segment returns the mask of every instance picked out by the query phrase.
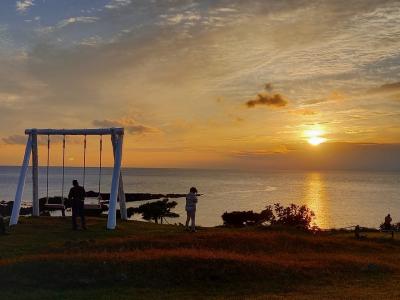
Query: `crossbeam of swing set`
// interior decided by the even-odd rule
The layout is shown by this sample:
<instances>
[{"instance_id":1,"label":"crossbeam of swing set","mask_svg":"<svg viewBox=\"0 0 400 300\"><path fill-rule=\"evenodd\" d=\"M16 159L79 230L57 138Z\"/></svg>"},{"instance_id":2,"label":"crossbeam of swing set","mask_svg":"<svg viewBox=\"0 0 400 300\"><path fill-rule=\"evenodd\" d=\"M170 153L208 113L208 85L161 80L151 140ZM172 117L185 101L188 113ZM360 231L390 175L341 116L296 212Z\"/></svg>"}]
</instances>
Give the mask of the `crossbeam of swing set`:
<instances>
[{"instance_id":1,"label":"crossbeam of swing set","mask_svg":"<svg viewBox=\"0 0 400 300\"><path fill-rule=\"evenodd\" d=\"M124 128L108 128L86 129L26 129L25 132L28 136L23 163L20 172L18 185L13 206L12 214L10 220L10 226L15 225L18 223L20 209L27 171L31 154L32 154L32 180L33 188L32 211L32 216L39 216L38 183L38 150L37 135L45 135L49 136L54 135L82 135L86 137L88 135L110 135L113 147L114 160L114 164L109 204L107 227L109 229L115 229L116 225L116 207L118 196L120 200L121 218L126 220L127 216L121 171L122 151Z\"/></svg>"},{"instance_id":2,"label":"crossbeam of swing set","mask_svg":"<svg viewBox=\"0 0 400 300\"><path fill-rule=\"evenodd\" d=\"M123 135L124 133L124 128L100 128L92 129L94 128L90 129L27 129L25 130L25 134L30 135L28 134L47 135L113 135L111 134L119 135Z\"/></svg>"}]
</instances>

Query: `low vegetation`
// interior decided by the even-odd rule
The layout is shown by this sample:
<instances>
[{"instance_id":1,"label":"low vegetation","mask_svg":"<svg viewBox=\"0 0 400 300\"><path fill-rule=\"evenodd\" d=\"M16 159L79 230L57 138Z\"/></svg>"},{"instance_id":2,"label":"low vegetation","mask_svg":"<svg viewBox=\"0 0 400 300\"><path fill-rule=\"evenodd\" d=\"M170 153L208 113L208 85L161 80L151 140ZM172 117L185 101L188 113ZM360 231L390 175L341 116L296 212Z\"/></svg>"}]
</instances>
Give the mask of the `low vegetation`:
<instances>
[{"instance_id":1,"label":"low vegetation","mask_svg":"<svg viewBox=\"0 0 400 300\"><path fill-rule=\"evenodd\" d=\"M298 299L321 299L366 298L387 299L400 297L398 282L400 278L400 240L383 233L367 233L366 239L356 240L353 233L339 232L325 232L311 233L283 227L199 228L197 233L186 232L182 226L162 225L145 222L121 222L115 231L105 231L106 220L101 218L88 218L88 231L70 231L70 219L42 217L37 218L21 218L21 224L12 229L9 235L0 236L0 290L2 299L145 299L184 299L261 298L280 299L284 297Z\"/></svg>"},{"instance_id":2,"label":"low vegetation","mask_svg":"<svg viewBox=\"0 0 400 300\"><path fill-rule=\"evenodd\" d=\"M313 223L315 218L314 212L304 205L289 204L291 205L285 207L279 203L275 203L273 206L269 205L259 213L256 213L252 211L241 211L225 212L222 216L223 221L226 226L242 227L243 226L266 225L275 225L293 227L307 231L316 231L320 229Z\"/></svg>"},{"instance_id":3,"label":"low vegetation","mask_svg":"<svg viewBox=\"0 0 400 300\"><path fill-rule=\"evenodd\" d=\"M133 208L132 211L141 215L144 220L150 221L154 221L156 223L163 223L164 218L176 218L180 215L171 211L176 207L177 203L176 201L171 201L167 198L159 201L157 201L144 203L137 208Z\"/></svg>"},{"instance_id":4,"label":"low vegetation","mask_svg":"<svg viewBox=\"0 0 400 300\"><path fill-rule=\"evenodd\" d=\"M226 212L221 216L223 220L223 224L227 226L241 227L245 226L249 226L260 225L272 220L273 215L272 210L268 208L258 213L251 211L240 211Z\"/></svg>"}]
</instances>

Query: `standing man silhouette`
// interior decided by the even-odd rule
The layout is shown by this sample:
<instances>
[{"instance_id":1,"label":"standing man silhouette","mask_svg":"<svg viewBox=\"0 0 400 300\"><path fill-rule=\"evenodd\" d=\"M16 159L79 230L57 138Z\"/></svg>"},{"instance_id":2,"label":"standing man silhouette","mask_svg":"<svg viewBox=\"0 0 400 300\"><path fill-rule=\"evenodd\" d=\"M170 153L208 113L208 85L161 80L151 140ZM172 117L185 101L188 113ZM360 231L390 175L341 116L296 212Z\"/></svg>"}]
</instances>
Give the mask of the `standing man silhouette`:
<instances>
[{"instance_id":1,"label":"standing man silhouette","mask_svg":"<svg viewBox=\"0 0 400 300\"><path fill-rule=\"evenodd\" d=\"M85 189L81 186L79 184L77 180L73 180L72 182L73 186L70 190L68 197L68 198L72 203L72 224L73 230L77 230L77 221L76 219L78 215L81 219L81 223L82 229L86 230L86 227L84 211Z\"/></svg>"},{"instance_id":2,"label":"standing man silhouette","mask_svg":"<svg viewBox=\"0 0 400 300\"><path fill-rule=\"evenodd\" d=\"M392 224L391 226L392 219L389 213L385 218L384 222L384 226L385 230L391 230L392 228Z\"/></svg>"}]
</instances>

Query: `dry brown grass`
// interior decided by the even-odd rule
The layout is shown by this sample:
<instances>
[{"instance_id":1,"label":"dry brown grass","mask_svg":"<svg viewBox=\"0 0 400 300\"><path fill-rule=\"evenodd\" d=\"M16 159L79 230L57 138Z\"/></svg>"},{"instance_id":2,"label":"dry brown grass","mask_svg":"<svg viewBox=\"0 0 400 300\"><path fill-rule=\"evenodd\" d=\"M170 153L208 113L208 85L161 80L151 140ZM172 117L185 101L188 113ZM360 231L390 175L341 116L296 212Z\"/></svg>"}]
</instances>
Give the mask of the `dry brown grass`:
<instances>
[{"instance_id":1,"label":"dry brown grass","mask_svg":"<svg viewBox=\"0 0 400 300\"><path fill-rule=\"evenodd\" d=\"M167 298L198 298L199 291L211 298L230 297L269 297L277 299L282 296L297 298L355 298L367 295L365 291L369 291L369 297L378 298L385 294L389 298L398 296L397 280L400 276L400 244L398 240L390 240L384 235L370 235L366 240L355 240L352 235L325 233L314 235L291 230L239 229L209 228L193 234L185 231L179 226L157 225L140 222L122 223L115 232L103 231L104 219L89 219L90 230L86 232L71 232L67 220L42 218L25 220L11 234L0 239L0 286L8 297L37 294L44 298L60 297L75 298L110 295L117 290L132 295L159 298L166 293L172 293ZM14 296L15 282L21 282L23 289ZM374 289L368 288L372 282Z\"/></svg>"}]
</instances>

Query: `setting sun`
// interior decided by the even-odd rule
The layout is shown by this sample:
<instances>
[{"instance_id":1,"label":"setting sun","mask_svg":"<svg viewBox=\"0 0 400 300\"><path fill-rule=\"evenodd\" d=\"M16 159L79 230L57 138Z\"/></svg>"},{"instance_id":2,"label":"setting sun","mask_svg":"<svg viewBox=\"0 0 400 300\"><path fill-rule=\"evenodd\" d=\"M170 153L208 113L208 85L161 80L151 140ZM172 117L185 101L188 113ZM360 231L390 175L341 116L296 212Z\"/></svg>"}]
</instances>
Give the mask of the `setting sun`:
<instances>
[{"instance_id":1,"label":"setting sun","mask_svg":"<svg viewBox=\"0 0 400 300\"><path fill-rule=\"evenodd\" d=\"M307 142L312 145L315 146L319 145L327 140L327 139L321 136L325 134L325 133L323 130L319 129L311 129L313 130L308 130L304 133L307 138Z\"/></svg>"},{"instance_id":2,"label":"setting sun","mask_svg":"<svg viewBox=\"0 0 400 300\"><path fill-rule=\"evenodd\" d=\"M326 140L325 138L317 136L313 136L315 137L311 137L308 139L308 143L310 143L312 145L316 146L320 144L325 142Z\"/></svg>"}]
</instances>

